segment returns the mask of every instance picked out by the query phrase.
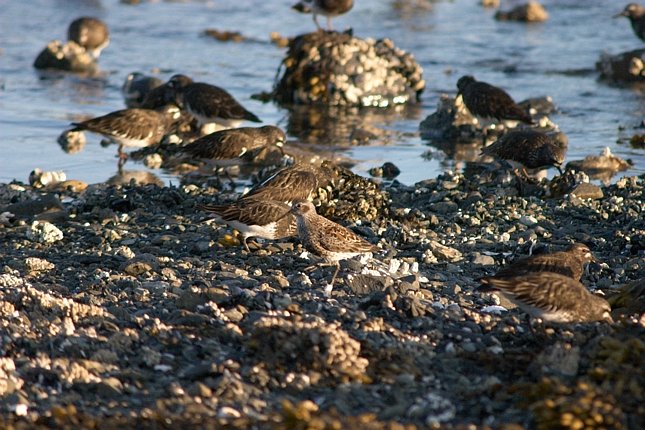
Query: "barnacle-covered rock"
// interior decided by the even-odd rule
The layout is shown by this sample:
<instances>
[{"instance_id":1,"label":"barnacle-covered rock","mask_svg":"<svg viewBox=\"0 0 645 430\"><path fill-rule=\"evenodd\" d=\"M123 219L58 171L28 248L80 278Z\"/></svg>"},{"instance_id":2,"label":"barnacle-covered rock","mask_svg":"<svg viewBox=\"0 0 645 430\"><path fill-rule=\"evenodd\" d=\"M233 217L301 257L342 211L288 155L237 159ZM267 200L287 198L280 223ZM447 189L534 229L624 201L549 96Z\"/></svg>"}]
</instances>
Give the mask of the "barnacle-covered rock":
<instances>
[{"instance_id":1,"label":"barnacle-covered rock","mask_svg":"<svg viewBox=\"0 0 645 430\"><path fill-rule=\"evenodd\" d=\"M632 167L632 163L631 160L624 160L612 153L609 147L605 147L599 156L588 156L581 160L575 160L568 163L567 164L566 168L584 172L589 175L591 179L599 179L607 183L617 172L626 170Z\"/></svg>"},{"instance_id":2,"label":"barnacle-covered rock","mask_svg":"<svg viewBox=\"0 0 645 430\"><path fill-rule=\"evenodd\" d=\"M519 5L508 11L498 11L495 15L495 19L502 21L536 22L543 22L548 20L548 14L545 8L539 3L535 1L529 1L528 3Z\"/></svg>"},{"instance_id":3,"label":"barnacle-covered rock","mask_svg":"<svg viewBox=\"0 0 645 430\"><path fill-rule=\"evenodd\" d=\"M478 121L468 110L460 97L454 98L442 93L436 111L424 119L420 124L420 133L422 138L435 141L466 142L470 142L476 139L481 140L481 130L478 126Z\"/></svg>"},{"instance_id":4,"label":"barnacle-covered rock","mask_svg":"<svg viewBox=\"0 0 645 430\"><path fill-rule=\"evenodd\" d=\"M317 373L332 377L341 381L360 381L366 378L365 374L368 364L368 360L360 356L360 343L352 338L335 323L329 324L317 319L310 321L290 321L276 317L264 317L257 321L251 329L247 344L271 371L281 371L288 370L304 373L310 373L312 378Z\"/></svg>"},{"instance_id":5,"label":"barnacle-covered rock","mask_svg":"<svg viewBox=\"0 0 645 430\"><path fill-rule=\"evenodd\" d=\"M390 39L359 39L347 33L325 32L315 32L298 36L290 42L287 57L283 60L284 72L274 86L273 97L277 102L288 104L292 103L334 105L386 107L415 100L425 87L421 68L412 55L396 47Z\"/></svg>"},{"instance_id":6,"label":"barnacle-covered rock","mask_svg":"<svg viewBox=\"0 0 645 430\"><path fill-rule=\"evenodd\" d=\"M318 189L314 198L314 203L321 206L317 208L318 213L326 217L354 221L362 220L371 221L385 214L389 207L390 200L388 193L381 190L379 184L372 180L355 174L349 170L336 165L330 165L334 181L325 188Z\"/></svg>"},{"instance_id":7,"label":"barnacle-covered rock","mask_svg":"<svg viewBox=\"0 0 645 430\"><path fill-rule=\"evenodd\" d=\"M529 406L538 429L558 428L565 429L601 429L605 428L620 429L625 428L625 417L620 406L614 397L601 390L593 384L580 381L573 386L567 386L556 378L545 378L524 392L527 399L537 400Z\"/></svg>"},{"instance_id":8,"label":"barnacle-covered rock","mask_svg":"<svg viewBox=\"0 0 645 430\"><path fill-rule=\"evenodd\" d=\"M44 50L38 55L33 65L37 69L53 69L76 72L91 72L95 71L97 66L95 60L84 48L73 41L70 41L64 44L58 40L54 40L48 44Z\"/></svg>"},{"instance_id":9,"label":"barnacle-covered rock","mask_svg":"<svg viewBox=\"0 0 645 430\"><path fill-rule=\"evenodd\" d=\"M625 82L641 82L645 80L645 49L642 48L614 55L603 53L596 64L596 68L600 73L601 78L614 81Z\"/></svg>"}]
</instances>

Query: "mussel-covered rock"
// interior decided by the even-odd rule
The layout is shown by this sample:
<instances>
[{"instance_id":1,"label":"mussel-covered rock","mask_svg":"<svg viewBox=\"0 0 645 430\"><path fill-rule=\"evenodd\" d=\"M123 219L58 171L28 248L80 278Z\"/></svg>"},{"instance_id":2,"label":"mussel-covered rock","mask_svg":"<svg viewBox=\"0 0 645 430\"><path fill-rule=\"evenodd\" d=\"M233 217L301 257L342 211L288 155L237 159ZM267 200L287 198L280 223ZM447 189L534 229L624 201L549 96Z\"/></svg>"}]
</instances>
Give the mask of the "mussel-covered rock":
<instances>
[{"instance_id":1,"label":"mussel-covered rock","mask_svg":"<svg viewBox=\"0 0 645 430\"><path fill-rule=\"evenodd\" d=\"M621 82L641 82L645 81L645 49L642 48L614 55L603 53L596 64L596 68L600 73L600 77L604 79Z\"/></svg>"},{"instance_id":2,"label":"mussel-covered rock","mask_svg":"<svg viewBox=\"0 0 645 430\"><path fill-rule=\"evenodd\" d=\"M278 103L295 103L333 105L386 107L415 100L425 87L421 68L412 55L396 47L390 39L375 40L357 38L348 33L326 32L321 31L298 36L290 42L287 56L283 61L284 71L274 87L273 96Z\"/></svg>"}]
</instances>

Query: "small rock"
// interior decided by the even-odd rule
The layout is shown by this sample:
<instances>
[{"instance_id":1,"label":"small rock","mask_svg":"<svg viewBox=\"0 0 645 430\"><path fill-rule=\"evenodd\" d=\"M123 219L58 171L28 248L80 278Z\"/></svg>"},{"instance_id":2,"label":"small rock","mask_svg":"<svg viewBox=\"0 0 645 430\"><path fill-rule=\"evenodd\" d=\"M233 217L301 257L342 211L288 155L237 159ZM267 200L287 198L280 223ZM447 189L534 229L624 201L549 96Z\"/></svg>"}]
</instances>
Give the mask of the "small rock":
<instances>
[{"instance_id":1,"label":"small rock","mask_svg":"<svg viewBox=\"0 0 645 430\"><path fill-rule=\"evenodd\" d=\"M55 265L47 260L34 257L29 257L25 259L25 267L26 271L31 272L45 272L55 268Z\"/></svg>"},{"instance_id":2,"label":"small rock","mask_svg":"<svg viewBox=\"0 0 645 430\"><path fill-rule=\"evenodd\" d=\"M474 256L473 261L472 259L473 264L485 266L490 266L495 264L495 261L493 257L486 255L478 253L475 253Z\"/></svg>"},{"instance_id":3,"label":"small rock","mask_svg":"<svg viewBox=\"0 0 645 430\"><path fill-rule=\"evenodd\" d=\"M31 225L26 234L28 239L41 243L53 243L62 240L64 236L62 231L52 224L48 222L44 221L34 221Z\"/></svg>"},{"instance_id":4,"label":"small rock","mask_svg":"<svg viewBox=\"0 0 645 430\"><path fill-rule=\"evenodd\" d=\"M452 262L460 261L463 257L461 252L453 248L448 247L443 245L436 241L430 241L429 245L430 245L431 252L441 260Z\"/></svg>"},{"instance_id":5,"label":"small rock","mask_svg":"<svg viewBox=\"0 0 645 430\"><path fill-rule=\"evenodd\" d=\"M589 183L580 183L569 193L581 199L600 199L604 197L604 194L602 190L599 186Z\"/></svg>"},{"instance_id":6,"label":"small rock","mask_svg":"<svg viewBox=\"0 0 645 430\"><path fill-rule=\"evenodd\" d=\"M522 215L519 220L519 221L522 225L529 226L534 226L538 222L536 218L534 216L530 215Z\"/></svg>"},{"instance_id":7,"label":"small rock","mask_svg":"<svg viewBox=\"0 0 645 430\"><path fill-rule=\"evenodd\" d=\"M133 276L138 276L143 274L147 272L152 272L158 270L159 264L157 259L154 255L150 254L142 254L131 259L127 261L122 265L121 270L127 274Z\"/></svg>"}]
</instances>

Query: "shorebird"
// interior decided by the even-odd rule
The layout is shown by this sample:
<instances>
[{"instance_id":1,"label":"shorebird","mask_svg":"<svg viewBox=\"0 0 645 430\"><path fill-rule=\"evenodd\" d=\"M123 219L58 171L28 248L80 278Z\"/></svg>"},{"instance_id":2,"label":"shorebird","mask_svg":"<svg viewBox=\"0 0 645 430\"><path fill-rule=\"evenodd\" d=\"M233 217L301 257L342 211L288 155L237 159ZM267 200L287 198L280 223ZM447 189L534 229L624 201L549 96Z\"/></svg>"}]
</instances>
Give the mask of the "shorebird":
<instances>
[{"instance_id":1,"label":"shorebird","mask_svg":"<svg viewBox=\"0 0 645 430\"><path fill-rule=\"evenodd\" d=\"M167 83L171 90L176 104L187 111L199 121L200 125L215 123L225 128L238 127L243 121L262 122L258 117L244 108L233 96L223 89L206 83L195 82L185 75L178 74L171 77Z\"/></svg>"},{"instance_id":2,"label":"shorebird","mask_svg":"<svg viewBox=\"0 0 645 430\"><path fill-rule=\"evenodd\" d=\"M163 85L163 81L157 77L147 76L139 72L129 73L121 89L127 108L139 108L144 107L149 109L153 109L164 105L167 103L163 103L159 106L143 106L144 101L146 98L154 89Z\"/></svg>"},{"instance_id":3,"label":"shorebird","mask_svg":"<svg viewBox=\"0 0 645 430\"><path fill-rule=\"evenodd\" d=\"M341 15L352 9L353 5L353 0L301 0L291 8L303 13L312 13L316 27L320 30L322 29L318 22L317 17L319 15L324 15L327 19L327 27L330 32L332 29L331 22L331 18Z\"/></svg>"},{"instance_id":4,"label":"shorebird","mask_svg":"<svg viewBox=\"0 0 645 430\"><path fill-rule=\"evenodd\" d=\"M167 108L160 111L154 110L134 108L115 111L103 116L94 118L78 123L71 123L75 127L68 131L89 131L102 135L114 143L118 144L119 166L121 168L127 157L123 150L124 147L132 147L141 148L159 143L170 130L179 113L178 108Z\"/></svg>"},{"instance_id":5,"label":"shorebird","mask_svg":"<svg viewBox=\"0 0 645 430\"><path fill-rule=\"evenodd\" d=\"M574 243L564 250L547 254L534 255L520 259L501 269L495 274L495 278L515 277L534 272L550 272L559 274L573 279L577 281L582 277L586 264L596 260L588 246L581 243Z\"/></svg>"},{"instance_id":6,"label":"shorebird","mask_svg":"<svg viewBox=\"0 0 645 430\"><path fill-rule=\"evenodd\" d=\"M498 291L530 316L534 318L539 318L546 322L559 323L569 323L598 321L613 322L610 314L611 308L608 302L604 299L591 293L578 281L557 273L547 272L535 272L512 277L489 277L480 279L481 285L478 290L485 292Z\"/></svg>"},{"instance_id":7,"label":"shorebird","mask_svg":"<svg viewBox=\"0 0 645 430\"><path fill-rule=\"evenodd\" d=\"M182 153L201 159L219 167L238 165L247 159L252 158L260 152L273 146L277 148L283 153L282 147L286 140L286 135L280 128L269 125L257 128L247 127L221 130L201 137L182 148Z\"/></svg>"},{"instance_id":8,"label":"shorebird","mask_svg":"<svg viewBox=\"0 0 645 430\"><path fill-rule=\"evenodd\" d=\"M242 199L251 198L256 198L279 201L287 203L292 203L298 200L308 200L311 196L321 185L322 180L318 177L324 174L328 177L331 176L331 172L323 173L327 170L323 166L319 169L308 163L297 163L281 169L250 190Z\"/></svg>"},{"instance_id":9,"label":"shorebird","mask_svg":"<svg viewBox=\"0 0 645 430\"><path fill-rule=\"evenodd\" d=\"M306 200L301 200L294 202L290 212L296 217L298 236L304 247L315 255L322 258L326 264L336 268L329 285L333 286L340 268L339 261L361 255L378 251L377 247L345 227L317 214L313 203Z\"/></svg>"},{"instance_id":10,"label":"shorebird","mask_svg":"<svg viewBox=\"0 0 645 430\"><path fill-rule=\"evenodd\" d=\"M281 202L259 199L245 199L226 205L197 205L198 209L214 214L214 219L220 223L224 223L240 232L244 249L250 253L247 241L248 237L257 237L274 240L294 236L296 232L295 218L290 212L291 207Z\"/></svg>"},{"instance_id":11,"label":"shorebird","mask_svg":"<svg viewBox=\"0 0 645 430\"><path fill-rule=\"evenodd\" d=\"M630 21L633 31L637 37L643 41L645 41L645 7L635 3L629 3L624 9L623 11L615 15L614 14L614 18L623 17L627 17Z\"/></svg>"},{"instance_id":12,"label":"shorebird","mask_svg":"<svg viewBox=\"0 0 645 430\"><path fill-rule=\"evenodd\" d=\"M563 164L565 155L568 147L568 140L565 134L560 132L550 135L539 131L531 130L511 130L502 136L492 144L486 147L481 150L481 155L488 155L509 162L518 162L523 168L526 175L525 169L535 169L553 166L557 168L560 174L562 174L561 164Z\"/></svg>"},{"instance_id":13,"label":"shorebird","mask_svg":"<svg viewBox=\"0 0 645 430\"><path fill-rule=\"evenodd\" d=\"M110 43L108 27L104 22L96 18L90 17L80 17L71 22L68 28L68 40L73 41L84 48L94 59L98 58L102 50Z\"/></svg>"},{"instance_id":14,"label":"shorebird","mask_svg":"<svg viewBox=\"0 0 645 430\"><path fill-rule=\"evenodd\" d=\"M470 113L477 117L483 128L492 121L498 123L507 120L521 121L527 124L533 124L532 118L518 105L515 102L507 92L500 88L489 84L485 82L477 81L473 76L465 75L460 78L457 82L458 94L462 96L463 101Z\"/></svg>"}]
</instances>

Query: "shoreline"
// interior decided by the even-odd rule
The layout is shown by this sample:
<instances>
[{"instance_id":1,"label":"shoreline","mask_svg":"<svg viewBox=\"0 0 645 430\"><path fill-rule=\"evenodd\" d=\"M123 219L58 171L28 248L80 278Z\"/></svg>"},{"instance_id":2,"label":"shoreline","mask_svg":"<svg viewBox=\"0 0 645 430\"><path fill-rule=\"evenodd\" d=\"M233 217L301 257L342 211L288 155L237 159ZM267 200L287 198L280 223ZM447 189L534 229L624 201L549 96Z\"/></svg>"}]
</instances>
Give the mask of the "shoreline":
<instances>
[{"instance_id":1,"label":"shoreline","mask_svg":"<svg viewBox=\"0 0 645 430\"><path fill-rule=\"evenodd\" d=\"M0 395L0 424L23 428L121 426L125 428L174 428L192 425L204 428L332 428L396 428L396 421L410 428L466 428L471 424L496 428L543 428L589 418L608 428L638 428L643 422L642 388L645 384L645 314L642 282L645 278L645 177L624 177L602 189L601 199L545 198L550 192L547 180L531 186L528 197L519 197L515 183L482 175L444 174L408 187L396 183L381 190L370 180L348 176L341 186L318 195L324 215L336 220L361 220L354 230L385 249L376 259L392 258L381 266L345 261L330 297L322 293L330 269L303 270L313 262L304 259L297 241L265 242L247 254L235 242L228 227L203 224L204 214L194 210L196 204L223 201L233 196L207 186L181 185L176 187L91 185L82 193L62 191L39 205L19 205L42 192L22 183L0 184L0 213L11 203L25 211L0 223L0 307L3 337L0 371L6 375ZM592 267L582 280L587 287L617 298L612 313L616 322L542 327L532 334L518 309L495 314L482 311L500 301L476 291L478 277L490 275L515 255L526 255L532 243L551 252L573 242L586 242L602 264ZM63 235L42 233L31 227L35 216L49 220ZM640 286L633 298L618 287L629 283Z\"/></svg>"}]
</instances>

